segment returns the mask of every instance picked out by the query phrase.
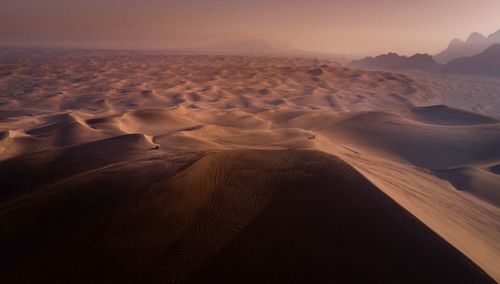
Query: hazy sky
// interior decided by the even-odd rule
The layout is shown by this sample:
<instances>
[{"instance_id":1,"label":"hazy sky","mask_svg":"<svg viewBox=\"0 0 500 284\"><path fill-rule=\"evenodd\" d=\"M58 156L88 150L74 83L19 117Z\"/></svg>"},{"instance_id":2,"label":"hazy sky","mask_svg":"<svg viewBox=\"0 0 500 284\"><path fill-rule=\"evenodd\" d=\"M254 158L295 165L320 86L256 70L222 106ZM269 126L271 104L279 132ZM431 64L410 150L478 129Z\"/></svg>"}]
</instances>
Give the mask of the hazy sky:
<instances>
[{"instance_id":1,"label":"hazy sky","mask_svg":"<svg viewBox=\"0 0 500 284\"><path fill-rule=\"evenodd\" d=\"M470 32L475 31L488 34L500 29L500 0L262 0L57 0L0 0L0 45L67 45L80 46L154 48L201 45L211 42L228 39L257 38L287 42L298 48L316 51L363 55L393 51L405 54L420 52L435 53L445 48L452 38L466 38Z\"/></svg>"}]
</instances>

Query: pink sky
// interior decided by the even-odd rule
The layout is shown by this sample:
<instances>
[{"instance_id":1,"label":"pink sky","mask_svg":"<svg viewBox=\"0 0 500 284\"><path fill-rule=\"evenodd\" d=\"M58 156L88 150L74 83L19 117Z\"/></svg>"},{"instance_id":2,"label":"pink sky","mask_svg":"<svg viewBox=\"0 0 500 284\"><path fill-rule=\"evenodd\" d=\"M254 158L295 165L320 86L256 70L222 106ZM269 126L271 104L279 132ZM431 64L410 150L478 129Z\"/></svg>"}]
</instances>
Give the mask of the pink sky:
<instances>
[{"instance_id":1,"label":"pink sky","mask_svg":"<svg viewBox=\"0 0 500 284\"><path fill-rule=\"evenodd\" d=\"M445 48L452 38L466 38L469 33L476 31L486 35L500 29L500 0L421 0L417 1L399 0L329 0L158 0L0 0L0 45L43 45L47 46L66 45L89 47L114 47L157 48L201 45L221 40L237 38L255 38L287 42L297 48L316 51L358 55L376 54L391 51L406 54L418 52L436 53Z\"/></svg>"}]
</instances>

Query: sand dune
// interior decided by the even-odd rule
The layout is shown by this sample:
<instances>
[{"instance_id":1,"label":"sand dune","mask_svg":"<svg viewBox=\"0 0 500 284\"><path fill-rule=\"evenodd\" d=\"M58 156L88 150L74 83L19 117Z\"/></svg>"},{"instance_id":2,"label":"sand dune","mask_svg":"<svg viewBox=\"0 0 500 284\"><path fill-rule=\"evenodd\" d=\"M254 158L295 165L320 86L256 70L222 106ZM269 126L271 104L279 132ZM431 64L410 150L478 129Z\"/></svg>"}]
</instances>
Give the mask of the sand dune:
<instances>
[{"instance_id":1,"label":"sand dune","mask_svg":"<svg viewBox=\"0 0 500 284\"><path fill-rule=\"evenodd\" d=\"M23 190L30 190L51 182L70 176L120 162L125 162L144 155L145 153L154 148L154 144L147 140L145 136L141 134L130 134L97 141L86 143L74 146L42 151L9 159L0 163L0 168L2 172L1 180L5 187L0 196L7 196L24 194Z\"/></svg>"},{"instance_id":2,"label":"sand dune","mask_svg":"<svg viewBox=\"0 0 500 284\"><path fill-rule=\"evenodd\" d=\"M492 173L499 174L500 174L500 164L496 165L495 165L489 168L489 169Z\"/></svg>"},{"instance_id":3,"label":"sand dune","mask_svg":"<svg viewBox=\"0 0 500 284\"><path fill-rule=\"evenodd\" d=\"M437 105L435 106L415 108L410 110L406 113L406 117L418 122L422 122L430 124L438 125L457 126L461 125L465 125L492 124L500 122L487 116L479 115L474 113L448 107L444 105Z\"/></svg>"},{"instance_id":4,"label":"sand dune","mask_svg":"<svg viewBox=\"0 0 500 284\"><path fill-rule=\"evenodd\" d=\"M144 133L150 135L157 133L166 133L194 127L198 125L195 123L177 114L173 111L157 109L147 109L143 110L133 111L125 114L119 121L121 129L128 133Z\"/></svg>"},{"instance_id":5,"label":"sand dune","mask_svg":"<svg viewBox=\"0 0 500 284\"><path fill-rule=\"evenodd\" d=\"M471 168L461 168L437 171L435 173L436 175L449 181L458 189L464 191L468 192L484 200L493 204L498 207L500 207L500 185L500 176L478 168Z\"/></svg>"},{"instance_id":6,"label":"sand dune","mask_svg":"<svg viewBox=\"0 0 500 284\"><path fill-rule=\"evenodd\" d=\"M319 152L305 151L256 151L242 150L208 155L169 179L169 170L148 172L154 167L169 164L169 159L161 158L155 162L142 161L132 165L118 165L104 168L105 176L93 171L71 178L72 194L66 195L67 186L59 183L40 189L33 198L8 202L1 207L2 221L13 220L2 240L3 279L11 281L65 279L72 281L178 282L190 279L195 282L234 281L252 283L256 281L302 282L307 281L358 281L369 280L397 282L409 279L417 281L487 282L491 280L456 250L382 193L342 160ZM29 260L18 253L21 247L30 255ZM147 181L138 176L147 174ZM28 238L36 232L38 238ZM105 189L110 184L119 186Z\"/></svg>"},{"instance_id":7,"label":"sand dune","mask_svg":"<svg viewBox=\"0 0 500 284\"><path fill-rule=\"evenodd\" d=\"M438 77L430 79L422 74L398 74L347 68L327 60L233 56L185 56L143 52L110 54L97 51L85 57L80 54L13 60L2 64L10 71L0 80L0 132L0 250L0 278L13 282L53 281L82 282L174 282L290 282L375 281L394 282L489 282L500 279L500 215L498 189L500 157L500 127L493 79ZM475 102L460 92L460 85L479 94Z\"/></svg>"},{"instance_id":8,"label":"sand dune","mask_svg":"<svg viewBox=\"0 0 500 284\"><path fill-rule=\"evenodd\" d=\"M500 124L490 119L485 121L482 116L472 116L468 113L462 113L455 110L439 107L430 109L417 109L406 112L391 111L362 113L338 123L326 131L333 140L359 148L365 148L372 152L378 152L382 156L390 156L396 159L403 160L424 168L433 169L443 169L474 165L480 165L500 161ZM425 111L425 119L419 119ZM467 122L463 122L465 118Z\"/></svg>"},{"instance_id":9,"label":"sand dune","mask_svg":"<svg viewBox=\"0 0 500 284\"><path fill-rule=\"evenodd\" d=\"M368 72L350 69L331 62L307 59L267 58L255 58L231 56L164 56L147 54L134 61L129 56L103 56L98 60L91 57L73 57L58 59L39 59L10 65L10 74L3 79L0 90L10 95L2 98L1 109L7 111L16 110L17 115L30 114L47 111L76 109L91 113L111 112L149 108L181 106L197 109L236 109L254 112L285 105L295 107L304 107L345 109L388 108L412 105L419 106L439 103L437 95L424 89L404 75L395 75L385 72ZM322 74L314 75L308 74L312 70L321 70Z\"/></svg>"}]
</instances>

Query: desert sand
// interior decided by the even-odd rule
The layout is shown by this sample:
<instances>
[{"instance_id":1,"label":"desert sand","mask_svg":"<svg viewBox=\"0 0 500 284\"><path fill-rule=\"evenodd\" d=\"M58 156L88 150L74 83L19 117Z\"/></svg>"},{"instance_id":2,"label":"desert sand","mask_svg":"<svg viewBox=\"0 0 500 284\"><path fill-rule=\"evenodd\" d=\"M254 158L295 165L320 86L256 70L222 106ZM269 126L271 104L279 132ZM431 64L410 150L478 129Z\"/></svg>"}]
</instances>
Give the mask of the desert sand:
<instances>
[{"instance_id":1,"label":"desert sand","mask_svg":"<svg viewBox=\"0 0 500 284\"><path fill-rule=\"evenodd\" d=\"M425 73L400 74L347 68L333 61L302 58L229 56L170 55L152 52L63 51L14 52L3 49L0 54L0 222L0 278L12 282L200 282L204 283L309 282L391 282L488 283L500 280L500 164L499 79L459 76L432 76ZM466 96L467 89L474 90L474 97Z\"/></svg>"}]
</instances>

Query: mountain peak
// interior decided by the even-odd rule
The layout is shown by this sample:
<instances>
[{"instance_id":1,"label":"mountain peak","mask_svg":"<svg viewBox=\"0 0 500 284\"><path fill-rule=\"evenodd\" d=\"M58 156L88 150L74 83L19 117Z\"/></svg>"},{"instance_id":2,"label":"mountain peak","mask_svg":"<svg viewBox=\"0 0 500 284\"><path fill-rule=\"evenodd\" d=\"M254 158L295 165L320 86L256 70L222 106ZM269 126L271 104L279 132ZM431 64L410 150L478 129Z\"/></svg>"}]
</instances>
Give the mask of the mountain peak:
<instances>
[{"instance_id":1,"label":"mountain peak","mask_svg":"<svg viewBox=\"0 0 500 284\"><path fill-rule=\"evenodd\" d=\"M458 39L454 39L449 43L449 47L460 46L466 43L462 40Z\"/></svg>"},{"instance_id":2,"label":"mountain peak","mask_svg":"<svg viewBox=\"0 0 500 284\"><path fill-rule=\"evenodd\" d=\"M500 76L500 44L493 44L481 53L477 55L469 57L464 57L456 59L445 65L440 71L448 73L471 74L479 75L496 76L496 77Z\"/></svg>"},{"instance_id":3,"label":"mountain peak","mask_svg":"<svg viewBox=\"0 0 500 284\"><path fill-rule=\"evenodd\" d=\"M500 30L497 31L493 33L488 36L488 40L494 42L499 42L500 44Z\"/></svg>"},{"instance_id":4,"label":"mountain peak","mask_svg":"<svg viewBox=\"0 0 500 284\"><path fill-rule=\"evenodd\" d=\"M391 70L416 69L432 71L438 70L439 66L433 59L431 55L425 54L416 54L409 57L405 56L401 56L395 53L390 53L386 54L373 57L367 57L363 59L354 61L349 64L353 67L374 69Z\"/></svg>"},{"instance_id":5,"label":"mountain peak","mask_svg":"<svg viewBox=\"0 0 500 284\"><path fill-rule=\"evenodd\" d=\"M486 40L486 37L480 33L477 32L472 32L466 42L469 43L478 43L483 41Z\"/></svg>"},{"instance_id":6,"label":"mountain peak","mask_svg":"<svg viewBox=\"0 0 500 284\"><path fill-rule=\"evenodd\" d=\"M431 58L432 56L426 53L417 53L411 56L409 57L412 58Z\"/></svg>"},{"instance_id":7,"label":"mountain peak","mask_svg":"<svg viewBox=\"0 0 500 284\"><path fill-rule=\"evenodd\" d=\"M435 60L440 63L445 64L450 62L457 58L466 57L477 55L481 53L493 43L500 43L500 30L492 34L490 34L487 39L483 34L476 32L470 34L466 41L455 39L451 41L447 49L434 56Z\"/></svg>"}]
</instances>

